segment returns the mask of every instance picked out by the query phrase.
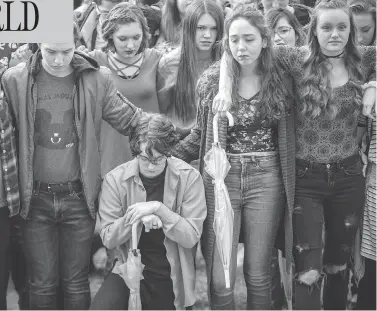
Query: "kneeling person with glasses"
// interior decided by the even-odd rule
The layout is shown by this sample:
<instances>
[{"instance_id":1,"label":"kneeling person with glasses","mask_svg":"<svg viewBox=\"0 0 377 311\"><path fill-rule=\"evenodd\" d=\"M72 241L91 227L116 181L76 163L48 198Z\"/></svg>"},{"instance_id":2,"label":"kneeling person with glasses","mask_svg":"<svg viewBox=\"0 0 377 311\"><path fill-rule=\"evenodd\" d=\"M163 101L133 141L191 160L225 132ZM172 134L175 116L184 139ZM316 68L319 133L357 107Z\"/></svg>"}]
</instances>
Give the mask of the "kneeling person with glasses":
<instances>
[{"instance_id":1,"label":"kneeling person with glasses","mask_svg":"<svg viewBox=\"0 0 377 311\"><path fill-rule=\"evenodd\" d=\"M115 252L115 266L100 288L92 303L91 309L127 309L130 291L120 274L119 266L127 261L128 251L131 247L131 228L133 224L140 221L138 228L138 246L144 267L140 290L142 308L159 310L190 309L195 302L195 264L196 248L202 233L203 223L206 216L206 204L202 177L198 171L182 160L172 157L169 152L176 143L177 139L172 123L162 115L154 114L145 114L130 134L130 146L134 159L117 167L105 176L100 197L99 214L101 225L100 235L105 246Z\"/></svg>"}]
</instances>

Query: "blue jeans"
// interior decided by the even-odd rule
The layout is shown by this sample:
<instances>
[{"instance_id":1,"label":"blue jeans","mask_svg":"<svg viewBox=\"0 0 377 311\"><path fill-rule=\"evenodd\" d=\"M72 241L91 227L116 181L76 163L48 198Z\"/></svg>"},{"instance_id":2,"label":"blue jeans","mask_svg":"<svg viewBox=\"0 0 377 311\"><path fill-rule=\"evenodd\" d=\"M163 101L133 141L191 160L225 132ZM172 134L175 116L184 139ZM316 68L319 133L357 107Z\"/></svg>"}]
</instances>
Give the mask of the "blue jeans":
<instances>
[{"instance_id":1,"label":"blue jeans","mask_svg":"<svg viewBox=\"0 0 377 311\"><path fill-rule=\"evenodd\" d=\"M233 155L228 157L231 168L225 180L234 213L233 240L230 274L230 288L226 289L222 263L215 242L211 283L211 309L235 309L234 300L234 286L236 277L237 259L237 249L241 224L243 228L244 236L244 276L247 288L247 309L262 309L267 310L271 308L271 266L272 254L279 220L282 215L284 204L284 191L278 154L268 156L261 156Z\"/></svg>"},{"instance_id":2,"label":"blue jeans","mask_svg":"<svg viewBox=\"0 0 377 311\"><path fill-rule=\"evenodd\" d=\"M7 288L9 277L9 255L10 237L10 233L11 221L9 217L9 212L8 207L0 207L0 310L7 310Z\"/></svg>"},{"instance_id":3,"label":"blue jeans","mask_svg":"<svg viewBox=\"0 0 377 311\"><path fill-rule=\"evenodd\" d=\"M92 239L95 225L95 220L91 218L84 196L80 193L66 193L56 194L39 191L33 195L28 219L25 225L24 235L27 260L28 260L30 309L57 309L57 289L60 281L64 295L64 309L78 309L85 310L89 308L91 298L88 277Z\"/></svg>"}]
</instances>

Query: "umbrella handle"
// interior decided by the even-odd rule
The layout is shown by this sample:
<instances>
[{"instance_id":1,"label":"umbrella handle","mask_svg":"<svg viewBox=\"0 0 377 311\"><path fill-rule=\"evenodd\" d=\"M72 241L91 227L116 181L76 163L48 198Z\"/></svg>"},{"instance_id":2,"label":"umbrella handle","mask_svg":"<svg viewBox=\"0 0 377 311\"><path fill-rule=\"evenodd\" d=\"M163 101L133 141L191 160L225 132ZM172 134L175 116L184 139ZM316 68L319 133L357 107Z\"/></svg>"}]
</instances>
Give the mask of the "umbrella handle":
<instances>
[{"instance_id":1,"label":"umbrella handle","mask_svg":"<svg viewBox=\"0 0 377 311\"><path fill-rule=\"evenodd\" d=\"M217 112L214 117L213 122L213 128L214 142L215 144L219 142L218 135L218 124L219 112ZM229 126L233 126L234 124L234 120L232 114L228 111L226 111L226 115L228 119L229 123Z\"/></svg>"},{"instance_id":2,"label":"umbrella handle","mask_svg":"<svg viewBox=\"0 0 377 311\"><path fill-rule=\"evenodd\" d=\"M137 228L139 224L140 221L138 221L132 225L132 249L134 249L134 250L138 248L138 243Z\"/></svg>"}]
</instances>

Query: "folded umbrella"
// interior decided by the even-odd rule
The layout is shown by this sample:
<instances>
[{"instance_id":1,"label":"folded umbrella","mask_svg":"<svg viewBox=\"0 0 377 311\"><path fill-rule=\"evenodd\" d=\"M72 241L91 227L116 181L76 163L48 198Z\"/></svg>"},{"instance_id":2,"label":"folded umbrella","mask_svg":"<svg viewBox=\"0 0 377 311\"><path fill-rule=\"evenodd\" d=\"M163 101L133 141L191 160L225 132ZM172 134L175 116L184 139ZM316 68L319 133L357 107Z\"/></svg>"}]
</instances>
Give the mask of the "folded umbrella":
<instances>
[{"instance_id":1,"label":"folded umbrella","mask_svg":"<svg viewBox=\"0 0 377 311\"><path fill-rule=\"evenodd\" d=\"M214 141L211 149L206 154L204 158L206 171L213 179L215 203L215 208L213 228L216 236L216 243L224 269L226 288L230 288L230 262L232 250L234 213L231 204L227 188L224 182L224 180L228 173L231 166L227 158L225 151L221 146L218 140L218 113L214 116L213 125ZM229 125L233 127L233 116L227 111L227 116L229 121Z\"/></svg>"},{"instance_id":2,"label":"folded umbrella","mask_svg":"<svg viewBox=\"0 0 377 311\"><path fill-rule=\"evenodd\" d=\"M142 310L140 294L140 282L143 277L142 273L143 267L141 260L140 250L136 248L138 247L137 227L139 222L132 225L132 247L129 251L127 261L123 264L119 266L121 272L121 276L130 290L130 295L129 299L128 310Z\"/></svg>"}]
</instances>

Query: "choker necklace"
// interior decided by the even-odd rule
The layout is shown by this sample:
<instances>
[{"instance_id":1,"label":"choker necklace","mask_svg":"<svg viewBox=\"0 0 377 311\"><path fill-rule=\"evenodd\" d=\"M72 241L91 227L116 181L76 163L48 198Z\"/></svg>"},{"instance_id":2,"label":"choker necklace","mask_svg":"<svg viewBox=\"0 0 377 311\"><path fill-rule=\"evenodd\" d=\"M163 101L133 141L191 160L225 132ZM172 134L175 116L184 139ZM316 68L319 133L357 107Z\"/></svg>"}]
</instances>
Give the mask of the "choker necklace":
<instances>
[{"instance_id":1,"label":"choker necklace","mask_svg":"<svg viewBox=\"0 0 377 311\"><path fill-rule=\"evenodd\" d=\"M132 63L127 63L117 58L113 53L109 53L108 56L108 60L110 64L120 77L130 80L138 76L142 65L142 61L144 54L145 53L141 53L140 57L135 61ZM133 67L135 68L135 72L131 75L127 75L122 71L132 67ZM117 64L118 61L122 65Z\"/></svg>"},{"instance_id":2,"label":"choker necklace","mask_svg":"<svg viewBox=\"0 0 377 311\"><path fill-rule=\"evenodd\" d=\"M343 51L339 54L334 56L330 56L326 55L321 52L322 55L326 58L341 58L341 57L344 53L344 51Z\"/></svg>"}]
</instances>

